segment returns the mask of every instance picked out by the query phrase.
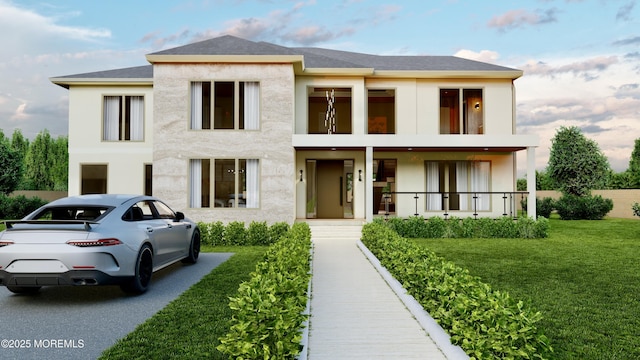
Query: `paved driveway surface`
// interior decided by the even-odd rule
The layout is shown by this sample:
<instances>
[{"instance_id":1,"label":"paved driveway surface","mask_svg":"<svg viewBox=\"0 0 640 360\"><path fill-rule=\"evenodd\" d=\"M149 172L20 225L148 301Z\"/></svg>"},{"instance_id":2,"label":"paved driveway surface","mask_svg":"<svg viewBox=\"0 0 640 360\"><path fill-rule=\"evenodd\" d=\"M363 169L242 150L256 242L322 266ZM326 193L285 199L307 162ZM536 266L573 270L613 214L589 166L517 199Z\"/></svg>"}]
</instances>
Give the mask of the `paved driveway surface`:
<instances>
[{"instance_id":1,"label":"paved driveway surface","mask_svg":"<svg viewBox=\"0 0 640 360\"><path fill-rule=\"evenodd\" d=\"M232 255L227 253L201 253L198 263L191 265L175 264L154 274L150 288L146 293L138 296L128 296L116 286L92 287L46 287L41 289L39 294L34 296L15 295L0 285L0 359L95 359L106 349L169 303Z\"/></svg>"}]
</instances>

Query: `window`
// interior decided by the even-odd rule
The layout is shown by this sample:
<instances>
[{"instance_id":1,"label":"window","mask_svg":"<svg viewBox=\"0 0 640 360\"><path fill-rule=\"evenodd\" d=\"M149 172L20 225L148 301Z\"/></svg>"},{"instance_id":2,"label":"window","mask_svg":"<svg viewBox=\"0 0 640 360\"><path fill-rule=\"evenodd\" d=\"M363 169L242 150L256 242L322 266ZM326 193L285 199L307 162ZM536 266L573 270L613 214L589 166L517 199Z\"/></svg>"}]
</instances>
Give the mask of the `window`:
<instances>
[{"instance_id":1,"label":"window","mask_svg":"<svg viewBox=\"0 0 640 360\"><path fill-rule=\"evenodd\" d=\"M310 88L308 99L308 134L352 134L352 90L349 88ZM328 107L331 102L331 109Z\"/></svg>"},{"instance_id":2,"label":"window","mask_svg":"<svg viewBox=\"0 0 640 360\"><path fill-rule=\"evenodd\" d=\"M153 180L153 165L151 164L145 164L145 173L144 177L145 179L144 190L144 194L150 196L152 196L153 190L153 186L152 188L153 183L152 178Z\"/></svg>"},{"instance_id":3,"label":"window","mask_svg":"<svg viewBox=\"0 0 640 360\"><path fill-rule=\"evenodd\" d=\"M104 96L103 113L103 141L142 141L144 137L144 96Z\"/></svg>"},{"instance_id":4,"label":"window","mask_svg":"<svg viewBox=\"0 0 640 360\"><path fill-rule=\"evenodd\" d=\"M395 90L368 89L368 134L395 134Z\"/></svg>"},{"instance_id":5,"label":"window","mask_svg":"<svg viewBox=\"0 0 640 360\"><path fill-rule=\"evenodd\" d=\"M213 193L213 206L228 208L258 208L259 204L259 159L191 159L190 164L190 207L195 208L206 208L211 206ZM210 182L212 177L214 181Z\"/></svg>"},{"instance_id":6,"label":"window","mask_svg":"<svg viewBox=\"0 0 640 360\"><path fill-rule=\"evenodd\" d=\"M96 194L107 193L107 165L81 165L81 194Z\"/></svg>"},{"instance_id":7,"label":"window","mask_svg":"<svg viewBox=\"0 0 640 360\"><path fill-rule=\"evenodd\" d=\"M427 193L426 204L427 211L453 210L468 211L490 211L490 163L486 161L428 161L425 163L426 169L426 189Z\"/></svg>"},{"instance_id":8,"label":"window","mask_svg":"<svg viewBox=\"0 0 640 360\"><path fill-rule=\"evenodd\" d=\"M484 134L483 108L483 93L481 89L440 89L440 134ZM462 104L460 101L460 92L462 92Z\"/></svg>"},{"instance_id":9,"label":"window","mask_svg":"<svg viewBox=\"0 0 640 360\"><path fill-rule=\"evenodd\" d=\"M236 129L255 130L259 129L260 88L258 82L221 81L217 82L191 82L191 106L190 129L195 130L226 129L232 130Z\"/></svg>"}]
</instances>

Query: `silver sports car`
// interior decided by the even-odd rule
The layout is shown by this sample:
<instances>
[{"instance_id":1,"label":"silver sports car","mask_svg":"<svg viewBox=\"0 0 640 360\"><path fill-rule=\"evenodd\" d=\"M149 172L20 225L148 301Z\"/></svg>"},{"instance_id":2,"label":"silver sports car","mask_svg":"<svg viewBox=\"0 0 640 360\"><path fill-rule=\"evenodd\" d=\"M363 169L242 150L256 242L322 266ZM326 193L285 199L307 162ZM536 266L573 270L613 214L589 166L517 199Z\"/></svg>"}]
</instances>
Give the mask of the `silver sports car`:
<instances>
[{"instance_id":1,"label":"silver sports car","mask_svg":"<svg viewBox=\"0 0 640 360\"><path fill-rule=\"evenodd\" d=\"M183 213L174 211L157 198L146 196L101 194L69 197L54 201L38 209L21 220L5 222L6 230L0 233L0 284L15 293L36 293L42 286L73 285L98 285L119 284L125 292L141 293L147 290L153 272L176 262L196 263L200 250L200 233L196 223L186 219Z\"/></svg>"}]
</instances>

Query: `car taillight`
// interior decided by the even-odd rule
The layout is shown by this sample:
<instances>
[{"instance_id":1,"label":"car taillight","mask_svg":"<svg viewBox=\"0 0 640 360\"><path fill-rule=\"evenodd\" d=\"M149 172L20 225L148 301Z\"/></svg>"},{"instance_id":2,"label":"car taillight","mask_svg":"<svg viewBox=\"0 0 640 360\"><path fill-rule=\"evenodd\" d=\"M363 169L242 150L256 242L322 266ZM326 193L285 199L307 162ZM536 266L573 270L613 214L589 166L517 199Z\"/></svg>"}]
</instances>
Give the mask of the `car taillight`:
<instances>
[{"instance_id":1,"label":"car taillight","mask_svg":"<svg viewBox=\"0 0 640 360\"><path fill-rule=\"evenodd\" d=\"M12 241L0 241L0 248L6 246L14 244L14 242Z\"/></svg>"},{"instance_id":2,"label":"car taillight","mask_svg":"<svg viewBox=\"0 0 640 360\"><path fill-rule=\"evenodd\" d=\"M67 242L67 244L80 247L85 247L108 246L112 246L122 244L122 242L115 238L105 238L107 239L91 240L72 240Z\"/></svg>"}]
</instances>

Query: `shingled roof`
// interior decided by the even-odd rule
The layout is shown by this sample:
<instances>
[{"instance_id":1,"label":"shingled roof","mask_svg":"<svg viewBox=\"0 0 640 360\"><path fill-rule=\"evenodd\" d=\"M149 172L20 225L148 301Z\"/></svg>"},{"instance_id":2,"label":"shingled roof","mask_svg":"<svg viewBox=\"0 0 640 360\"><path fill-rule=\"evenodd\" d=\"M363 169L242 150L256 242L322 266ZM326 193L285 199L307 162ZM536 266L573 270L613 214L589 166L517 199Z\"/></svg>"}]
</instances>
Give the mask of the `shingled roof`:
<instances>
[{"instance_id":1,"label":"shingled roof","mask_svg":"<svg viewBox=\"0 0 640 360\"><path fill-rule=\"evenodd\" d=\"M308 71L312 69L316 73L325 71L330 74L332 70L354 70L369 71L373 74L386 72L396 74L404 72L437 73L447 72L464 74L469 77L473 73L493 74L497 76L517 78L523 74L521 70L450 56L395 56L377 55L311 47L285 47L266 42L256 42L229 35L219 37L147 54L147 60L152 63L159 61L166 62L178 61L182 58L197 59L201 62L211 62L227 60L234 58L236 62L249 61L272 61L276 58L284 62L301 63L299 68ZM96 80L121 79L128 82L146 79L153 80L153 65L142 66L63 76L51 78L51 81L61 86L68 87L66 83L92 79Z\"/></svg>"}]
</instances>

